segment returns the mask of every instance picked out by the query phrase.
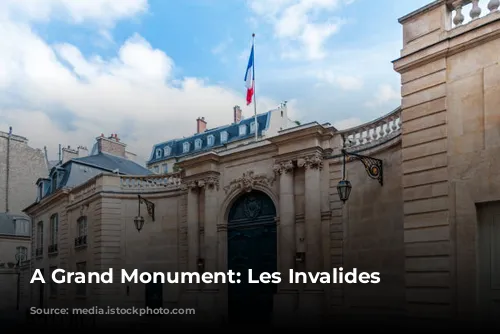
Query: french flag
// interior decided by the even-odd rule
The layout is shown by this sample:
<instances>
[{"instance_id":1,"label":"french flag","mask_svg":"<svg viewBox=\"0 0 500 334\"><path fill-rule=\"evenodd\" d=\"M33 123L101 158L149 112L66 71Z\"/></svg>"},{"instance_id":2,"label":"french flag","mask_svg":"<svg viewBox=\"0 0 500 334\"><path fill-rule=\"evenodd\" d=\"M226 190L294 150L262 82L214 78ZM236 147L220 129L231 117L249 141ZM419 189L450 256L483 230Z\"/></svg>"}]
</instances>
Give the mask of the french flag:
<instances>
[{"instance_id":1,"label":"french flag","mask_svg":"<svg viewBox=\"0 0 500 334\"><path fill-rule=\"evenodd\" d=\"M254 45L252 45L251 51L246 72L244 82L245 80L247 90L247 94L246 99L247 105L251 105L254 94L255 82L254 60Z\"/></svg>"}]
</instances>

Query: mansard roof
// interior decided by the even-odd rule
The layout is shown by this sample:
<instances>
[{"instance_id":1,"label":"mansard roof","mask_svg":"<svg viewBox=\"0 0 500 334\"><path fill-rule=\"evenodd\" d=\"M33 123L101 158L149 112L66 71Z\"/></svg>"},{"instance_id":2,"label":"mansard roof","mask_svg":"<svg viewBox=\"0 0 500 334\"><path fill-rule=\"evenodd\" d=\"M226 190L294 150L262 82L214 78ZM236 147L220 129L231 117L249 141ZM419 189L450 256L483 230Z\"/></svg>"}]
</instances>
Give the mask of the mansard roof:
<instances>
[{"instance_id":1,"label":"mansard roof","mask_svg":"<svg viewBox=\"0 0 500 334\"><path fill-rule=\"evenodd\" d=\"M30 221L28 216L15 214L5 213L0 213L0 235L16 235L16 228L15 224L16 220L23 220Z\"/></svg>"},{"instance_id":2,"label":"mansard roof","mask_svg":"<svg viewBox=\"0 0 500 334\"><path fill-rule=\"evenodd\" d=\"M68 161L63 164L55 166L51 170L48 178L40 178L36 184L44 183L42 198L52 194L55 190L66 187L74 187L84 183L97 175L104 173L115 173L125 175L150 175L152 172L136 163L125 158L116 156L102 152L81 158L75 158ZM56 189L52 189L54 178L56 181Z\"/></svg>"},{"instance_id":3,"label":"mansard roof","mask_svg":"<svg viewBox=\"0 0 500 334\"><path fill-rule=\"evenodd\" d=\"M173 158L179 158L212 150L230 143L255 137L255 133L250 131L251 124L255 122L255 117L250 117L239 121L241 122L206 130L205 132L196 134L190 137L179 139L174 139L169 141L154 145L149 160L147 164L154 163ZM272 111L270 111L265 113L257 115L258 131L258 136L262 136L262 132L268 130ZM240 126L247 126L246 134L240 136L239 132ZM183 150L183 146L187 141L190 145L189 151L184 153ZM201 149L195 149L194 142L201 139ZM221 142L221 135L223 132L227 132L227 141ZM208 145L208 136L213 136L214 141L213 145ZM170 147L170 154L165 157L165 148ZM156 153L157 151L162 151L159 157Z\"/></svg>"}]
</instances>

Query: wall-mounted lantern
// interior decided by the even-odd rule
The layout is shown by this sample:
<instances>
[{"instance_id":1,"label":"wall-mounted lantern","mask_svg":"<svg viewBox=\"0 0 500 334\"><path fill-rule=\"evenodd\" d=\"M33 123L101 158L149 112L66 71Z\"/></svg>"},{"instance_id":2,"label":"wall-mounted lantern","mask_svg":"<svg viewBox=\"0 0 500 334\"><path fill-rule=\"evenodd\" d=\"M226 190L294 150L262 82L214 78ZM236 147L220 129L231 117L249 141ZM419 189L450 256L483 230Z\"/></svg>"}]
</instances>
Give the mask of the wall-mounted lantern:
<instances>
[{"instance_id":1,"label":"wall-mounted lantern","mask_svg":"<svg viewBox=\"0 0 500 334\"><path fill-rule=\"evenodd\" d=\"M150 201L138 195L138 214L134 219L134 223L137 230L139 232L141 231L144 225L145 221L144 217L142 216L140 211L142 203L146 204L147 210L149 215L152 219L153 223L155 220L155 204Z\"/></svg>"},{"instance_id":2,"label":"wall-mounted lantern","mask_svg":"<svg viewBox=\"0 0 500 334\"><path fill-rule=\"evenodd\" d=\"M368 175L370 178L378 180L381 186L383 186L383 162L382 160L354 153L350 153L343 149L342 148L343 164L343 173L342 180L338 183L337 187L337 191L339 195L341 201L345 203L349 198L351 192L352 186L350 181L346 180L346 159L353 160L358 160L362 162Z\"/></svg>"}]
</instances>

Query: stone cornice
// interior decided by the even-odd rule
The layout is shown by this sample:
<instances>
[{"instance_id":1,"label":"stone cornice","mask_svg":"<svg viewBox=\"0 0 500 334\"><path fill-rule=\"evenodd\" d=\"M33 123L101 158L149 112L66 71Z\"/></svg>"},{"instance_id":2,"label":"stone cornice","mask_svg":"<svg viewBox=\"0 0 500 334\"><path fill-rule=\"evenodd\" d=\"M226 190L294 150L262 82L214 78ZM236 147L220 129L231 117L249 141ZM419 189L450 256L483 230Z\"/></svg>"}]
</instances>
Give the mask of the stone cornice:
<instances>
[{"instance_id":1,"label":"stone cornice","mask_svg":"<svg viewBox=\"0 0 500 334\"><path fill-rule=\"evenodd\" d=\"M212 162L213 163L218 163L220 160L220 156L215 152L207 152L207 153L194 156L190 158L187 158L177 163L178 166L183 169L183 170L188 169L193 166L199 166L199 165Z\"/></svg>"},{"instance_id":2,"label":"stone cornice","mask_svg":"<svg viewBox=\"0 0 500 334\"><path fill-rule=\"evenodd\" d=\"M41 215L46 211L51 209L58 204L60 204L60 200L64 198L67 200L68 195L71 189L67 188L62 188L55 193L48 196L44 198L39 202L34 203L28 207L23 210L28 216Z\"/></svg>"},{"instance_id":3,"label":"stone cornice","mask_svg":"<svg viewBox=\"0 0 500 334\"><path fill-rule=\"evenodd\" d=\"M333 137L334 135L335 128L332 127L328 128L318 124L318 125L313 126L303 129L295 131L280 134L280 135L269 138L268 140L273 143L278 145L282 143L288 143L291 141L295 141L304 140L305 138L318 137L322 138L327 137Z\"/></svg>"},{"instance_id":4,"label":"stone cornice","mask_svg":"<svg viewBox=\"0 0 500 334\"><path fill-rule=\"evenodd\" d=\"M443 31L440 41L429 45L397 59L393 61L394 70L400 74L434 61L451 56L500 37L500 12L496 12L476 20L466 25L447 31Z\"/></svg>"},{"instance_id":5,"label":"stone cornice","mask_svg":"<svg viewBox=\"0 0 500 334\"><path fill-rule=\"evenodd\" d=\"M234 161L246 159L256 156L261 156L267 154L271 154L275 153L277 149L276 145L268 143L268 144L260 146L254 147L249 147L248 149L228 154L220 157L220 163L228 163Z\"/></svg>"}]
</instances>

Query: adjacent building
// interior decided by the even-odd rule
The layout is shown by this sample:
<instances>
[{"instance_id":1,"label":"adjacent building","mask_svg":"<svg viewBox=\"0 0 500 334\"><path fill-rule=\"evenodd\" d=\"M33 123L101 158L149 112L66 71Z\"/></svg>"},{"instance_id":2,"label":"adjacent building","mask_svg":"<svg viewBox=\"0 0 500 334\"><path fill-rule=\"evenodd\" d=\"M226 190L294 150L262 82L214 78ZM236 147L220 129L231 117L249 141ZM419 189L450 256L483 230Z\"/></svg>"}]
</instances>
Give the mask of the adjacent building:
<instances>
[{"instance_id":1,"label":"adjacent building","mask_svg":"<svg viewBox=\"0 0 500 334\"><path fill-rule=\"evenodd\" d=\"M47 161L43 151L29 147L27 138L14 134L12 128L7 132L0 131L0 294L2 298L0 302L0 310L16 309L17 303L17 266L30 259L31 245L30 241L31 231L31 222L28 216L23 213L23 209L33 201L36 191L33 187L38 177L46 174L48 169Z\"/></svg>"},{"instance_id":2,"label":"adjacent building","mask_svg":"<svg viewBox=\"0 0 500 334\"><path fill-rule=\"evenodd\" d=\"M236 105L233 109L233 123L215 128L207 129L207 122L203 117L196 119L196 133L191 136L178 139L173 139L153 146L149 161L147 163L148 168L157 174L164 174L175 171L174 166L176 163L199 154L210 151L214 151L218 152L235 147L247 145L255 141L255 133L257 130L257 139L262 140L277 135L279 131L292 127L297 126L297 123L290 120L288 116L287 107L286 103L282 103L279 107L262 114L255 116L244 118L240 107Z\"/></svg>"}]
</instances>

